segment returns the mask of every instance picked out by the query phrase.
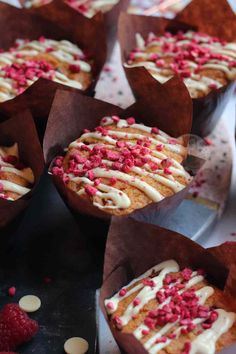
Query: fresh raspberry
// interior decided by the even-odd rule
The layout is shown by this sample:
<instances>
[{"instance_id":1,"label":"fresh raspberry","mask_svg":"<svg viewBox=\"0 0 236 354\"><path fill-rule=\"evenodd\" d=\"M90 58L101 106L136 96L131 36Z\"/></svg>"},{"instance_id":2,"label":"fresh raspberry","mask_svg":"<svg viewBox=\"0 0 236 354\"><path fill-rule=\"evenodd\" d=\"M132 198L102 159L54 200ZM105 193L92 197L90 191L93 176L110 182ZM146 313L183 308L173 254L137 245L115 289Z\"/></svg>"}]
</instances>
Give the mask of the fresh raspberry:
<instances>
[{"instance_id":1,"label":"fresh raspberry","mask_svg":"<svg viewBox=\"0 0 236 354\"><path fill-rule=\"evenodd\" d=\"M22 344L31 340L33 336L37 333L38 329L38 325L36 321L30 319L25 312L21 310L17 304L9 304L5 305L0 313L0 350L5 351L9 351L13 350L18 346Z\"/></svg>"}]
</instances>

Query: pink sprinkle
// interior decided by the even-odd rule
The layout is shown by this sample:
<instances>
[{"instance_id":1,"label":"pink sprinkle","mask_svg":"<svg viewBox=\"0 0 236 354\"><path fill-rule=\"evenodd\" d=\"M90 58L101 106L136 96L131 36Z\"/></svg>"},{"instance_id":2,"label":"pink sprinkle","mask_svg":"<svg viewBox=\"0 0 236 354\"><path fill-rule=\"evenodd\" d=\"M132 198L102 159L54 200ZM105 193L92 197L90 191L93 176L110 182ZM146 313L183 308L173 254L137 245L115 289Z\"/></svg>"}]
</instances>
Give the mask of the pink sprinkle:
<instances>
[{"instance_id":1,"label":"pink sprinkle","mask_svg":"<svg viewBox=\"0 0 236 354\"><path fill-rule=\"evenodd\" d=\"M151 279L146 278L142 280L142 284L146 286L154 287L155 286L155 282Z\"/></svg>"},{"instance_id":2,"label":"pink sprinkle","mask_svg":"<svg viewBox=\"0 0 236 354\"><path fill-rule=\"evenodd\" d=\"M207 86L212 90L216 90L217 89L217 85L214 83L212 83Z\"/></svg>"},{"instance_id":3,"label":"pink sprinkle","mask_svg":"<svg viewBox=\"0 0 236 354\"><path fill-rule=\"evenodd\" d=\"M139 305L141 302L142 301L138 298L135 298L133 302L133 306L135 307Z\"/></svg>"},{"instance_id":4,"label":"pink sprinkle","mask_svg":"<svg viewBox=\"0 0 236 354\"><path fill-rule=\"evenodd\" d=\"M87 134L85 133L90 133L90 130L88 129L83 129L83 133L84 133Z\"/></svg>"},{"instance_id":5,"label":"pink sprinkle","mask_svg":"<svg viewBox=\"0 0 236 354\"><path fill-rule=\"evenodd\" d=\"M49 53L55 50L51 47L47 47L49 48L46 48L46 53Z\"/></svg>"},{"instance_id":6,"label":"pink sprinkle","mask_svg":"<svg viewBox=\"0 0 236 354\"><path fill-rule=\"evenodd\" d=\"M164 145L162 144L158 144L156 147L157 152L158 151L162 151L164 149Z\"/></svg>"},{"instance_id":7,"label":"pink sprinkle","mask_svg":"<svg viewBox=\"0 0 236 354\"><path fill-rule=\"evenodd\" d=\"M16 156L11 155L7 155L9 156L3 157L3 161L8 163L14 165L16 164L18 160Z\"/></svg>"},{"instance_id":8,"label":"pink sprinkle","mask_svg":"<svg viewBox=\"0 0 236 354\"><path fill-rule=\"evenodd\" d=\"M106 305L106 307L110 310L114 310L114 304L112 302L108 302Z\"/></svg>"},{"instance_id":9,"label":"pink sprinkle","mask_svg":"<svg viewBox=\"0 0 236 354\"><path fill-rule=\"evenodd\" d=\"M117 147L122 148L125 146L125 142L123 141L117 141L116 144Z\"/></svg>"},{"instance_id":10,"label":"pink sprinkle","mask_svg":"<svg viewBox=\"0 0 236 354\"><path fill-rule=\"evenodd\" d=\"M113 318L113 320L117 326L122 326L122 319L121 321L120 317L116 316Z\"/></svg>"},{"instance_id":11,"label":"pink sprinkle","mask_svg":"<svg viewBox=\"0 0 236 354\"><path fill-rule=\"evenodd\" d=\"M208 145L213 145L213 141L210 139L206 137L204 139L205 144Z\"/></svg>"},{"instance_id":12,"label":"pink sprinkle","mask_svg":"<svg viewBox=\"0 0 236 354\"><path fill-rule=\"evenodd\" d=\"M170 169L168 168L164 168L164 174L169 175L173 174L172 173Z\"/></svg>"},{"instance_id":13,"label":"pink sprinkle","mask_svg":"<svg viewBox=\"0 0 236 354\"><path fill-rule=\"evenodd\" d=\"M163 159L161 162L161 166L164 168L168 168L172 166L173 164L171 159L169 158L165 158L167 159Z\"/></svg>"},{"instance_id":14,"label":"pink sprinkle","mask_svg":"<svg viewBox=\"0 0 236 354\"><path fill-rule=\"evenodd\" d=\"M46 40L44 36L42 36L39 38L39 42L43 43L44 41L45 43L45 39Z\"/></svg>"},{"instance_id":15,"label":"pink sprinkle","mask_svg":"<svg viewBox=\"0 0 236 354\"><path fill-rule=\"evenodd\" d=\"M164 67L165 65L165 61L163 59L160 59L156 60L156 66L160 67Z\"/></svg>"},{"instance_id":16,"label":"pink sprinkle","mask_svg":"<svg viewBox=\"0 0 236 354\"><path fill-rule=\"evenodd\" d=\"M79 73L81 69L80 66L81 65L76 64L72 64L70 65L69 66L69 70L73 73Z\"/></svg>"},{"instance_id":17,"label":"pink sprinkle","mask_svg":"<svg viewBox=\"0 0 236 354\"><path fill-rule=\"evenodd\" d=\"M90 196L95 196L97 192L97 189L90 185L85 185L84 188L86 193Z\"/></svg>"},{"instance_id":18,"label":"pink sprinkle","mask_svg":"<svg viewBox=\"0 0 236 354\"><path fill-rule=\"evenodd\" d=\"M120 296L122 297L126 295L127 291L125 288L122 288L119 293L119 297Z\"/></svg>"},{"instance_id":19,"label":"pink sprinkle","mask_svg":"<svg viewBox=\"0 0 236 354\"><path fill-rule=\"evenodd\" d=\"M116 177L112 177L110 180L110 184L113 185L115 185L117 181L117 178Z\"/></svg>"},{"instance_id":20,"label":"pink sprinkle","mask_svg":"<svg viewBox=\"0 0 236 354\"><path fill-rule=\"evenodd\" d=\"M94 185L95 187L99 185L101 183L101 179L97 178L94 180Z\"/></svg>"},{"instance_id":21,"label":"pink sprinkle","mask_svg":"<svg viewBox=\"0 0 236 354\"><path fill-rule=\"evenodd\" d=\"M113 114L112 119L113 121L117 123L121 120L120 119L118 116L114 115Z\"/></svg>"},{"instance_id":22,"label":"pink sprinkle","mask_svg":"<svg viewBox=\"0 0 236 354\"><path fill-rule=\"evenodd\" d=\"M184 345L184 350L183 348L184 352L183 350L182 354L189 354L191 349L191 342L186 342Z\"/></svg>"},{"instance_id":23,"label":"pink sprinkle","mask_svg":"<svg viewBox=\"0 0 236 354\"><path fill-rule=\"evenodd\" d=\"M166 343L167 339L167 337L159 337L161 338L157 338L155 342L155 343L159 344L157 343Z\"/></svg>"},{"instance_id":24,"label":"pink sprinkle","mask_svg":"<svg viewBox=\"0 0 236 354\"><path fill-rule=\"evenodd\" d=\"M147 335L151 332L149 330L145 329L143 329L141 333L143 334L141 335Z\"/></svg>"},{"instance_id":25,"label":"pink sprinkle","mask_svg":"<svg viewBox=\"0 0 236 354\"><path fill-rule=\"evenodd\" d=\"M95 176L93 171L91 170L90 169L87 173L87 175L90 180L94 180Z\"/></svg>"},{"instance_id":26,"label":"pink sprinkle","mask_svg":"<svg viewBox=\"0 0 236 354\"><path fill-rule=\"evenodd\" d=\"M154 134L159 134L159 129L155 127L154 126L151 130L151 133Z\"/></svg>"},{"instance_id":27,"label":"pink sprinkle","mask_svg":"<svg viewBox=\"0 0 236 354\"><path fill-rule=\"evenodd\" d=\"M12 297L15 296L16 292L16 288L14 287L10 287L8 290L8 295Z\"/></svg>"},{"instance_id":28,"label":"pink sprinkle","mask_svg":"<svg viewBox=\"0 0 236 354\"><path fill-rule=\"evenodd\" d=\"M127 118L127 122L130 126L131 125L135 124L135 118L131 117Z\"/></svg>"},{"instance_id":29,"label":"pink sprinkle","mask_svg":"<svg viewBox=\"0 0 236 354\"><path fill-rule=\"evenodd\" d=\"M203 323L202 326L203 329L210 329L212 326L212 324L208 323Z\"/></svg>"},{"instance_id":30,"label":"pink sprinkle","mask_svg":"<svg viewBox=\"0 0 236 354\"><path fill-rule=\"evenodd\" d=\"M176 145L177 144L177 140L173 138L170 138L168 141L169 144Z\"/></svg>"},{"instance_id":31,"label":"pink sprinkle","mask_svg":"<svg viewBox=\"0 0 236 354\"><path fill-rule=\"evenodd\" d=\"M159 58L158 54L154 53L150 54L150 55L149 59L153 61L155 61Z\"/></svg>"}]
</instances>

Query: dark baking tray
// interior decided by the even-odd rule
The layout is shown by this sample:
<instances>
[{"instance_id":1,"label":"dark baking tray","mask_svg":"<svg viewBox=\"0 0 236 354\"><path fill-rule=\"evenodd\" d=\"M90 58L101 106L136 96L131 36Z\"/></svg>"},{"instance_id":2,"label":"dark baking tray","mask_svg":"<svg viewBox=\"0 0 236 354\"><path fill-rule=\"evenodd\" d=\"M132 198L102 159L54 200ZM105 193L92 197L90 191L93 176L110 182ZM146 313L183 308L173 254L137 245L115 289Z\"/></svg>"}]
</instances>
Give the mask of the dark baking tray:
<instances>
[{"instance_id":1,"label":"dark baking tray","mask_svg":"<svg viewBox=\"0 0 236 354\"><path fill-rule=\"evenodd\" d=\"M51 182L49 176L45 173L30 206L25 213L21 222L17 222L9 228L0 231L1 246L0 251L0 308L5 304L11 302L17 302L23 295L32 294L39 296L42 302L42 307L38 312L30 316L39 322L40 330L37 336L29 343L18 350L20 354L36 353L41 354L64 353L63 346L66 339L75 336L81 336L89 342L89 354L95 353L96 345L95 291L101 284L103 244L96 245L96 239L91 241L87 234L86 239L82 237L77 223L62 201ZM10 286L15 286L17 290L15 297L9 297L6 292ZM51 282L47 283L44 278L50 278ZM96 231L96 225L92 225Z\"/></svg>"}]
</instances>

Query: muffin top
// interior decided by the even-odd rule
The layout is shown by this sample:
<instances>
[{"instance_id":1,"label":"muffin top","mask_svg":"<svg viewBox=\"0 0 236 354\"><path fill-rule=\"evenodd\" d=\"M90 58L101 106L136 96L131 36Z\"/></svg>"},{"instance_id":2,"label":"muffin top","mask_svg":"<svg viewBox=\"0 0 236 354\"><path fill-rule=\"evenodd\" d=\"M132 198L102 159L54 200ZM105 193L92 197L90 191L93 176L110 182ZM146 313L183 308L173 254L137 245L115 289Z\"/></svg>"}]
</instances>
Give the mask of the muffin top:
<instances>
[{"instance_id":1,"label":"muffin top","mask_svg":"<svg viewBox=\"0 0 236 354\"><path fill-rule=\"evenodd\" d=\"M228 43L218 38L212 37L203 33L188 31L184 33L182 31L175 34L168 32L161 36L157 36L151 32L145 41L140 34L136 34L137 47L130 53L129 58L125 66L130 67L144 66L156 80L163 83L170 79L175 74L179 75L183 80L189 91L192 98L196 98L205 96L212 90L220 88L236 78L236 43Z\"/></svg>"},{"instance_id":2,"label":"muffin top","mask_svg":"<svg viewBox=\"0 0 236 354\"><path fill-rule=\"evenodd\" d=\"M24 195L29 192L35 180L33 172L31 168L25 166L19 159L18 143L16 143L10 147L6 147L0 146L0 198L3 199L13 201L18 199Z\"/></svg>"},{"instance_id":3,"label":"muffin top","mask_svg":"<svg viewBox=\"0 0 236 354\"><path fill-rule=\"evenodd\" d=\"M155 266L125 286L117 293L109 299L105 300L105 307L110 317L112 326L125 333L132 333L142 344L149 354L195 354L199 353L212 354L231 344L236 340L236 315L231 309L236 307L234 301L217 288L209 284L205 277L205 272L201 270L194 271L189 268L181 269L175 260L167 260Z\"/></svg>"},{"instance_id":4,"label":"muffin top","mask_svg":"<svg viewBox=\"0 0 236 354\"><path fill-rule=\"evenodd\" d=\"M39 78L45 78L66 85L83 90L87 88L91 81L91 66L81 49L76 45L66 40L58 41L41 37L37 40L16 40L14 46L7 51L1 51L0 56L0 102L6 101L20 94Z\"/></svg>"},{"instance_id":5,"label":"muffin top","mask_svg":"<svg viewBox=\"0 0 236 354\"><path fill-rule=\"evenodd\" d=\"M71 7L86 17L91 18L99 12L103 12L103 13L107 12L112 9L113 6L117 4L120 0L65 0L65 4L66 3ZM39 7L47 4L51 2L53 0L26 0L24 4L24 7L28 8L35 7Z\"/></svg>"},{"instance_id":6,"label":"muffin top","mask_svg":"<svg viewBox=\"0 0 236 354\"><path fill-rule=\"evenodd\" d=\"M143 207L152 202L157 202L181 190L190 182L191 178L181 164L186 157L187 151L182 138L175 139L155 127L151 128L144 125L136 123L134 118L121 119L117 116L103 117L100 124L93 132L85 129L83 134L75 141L70 144L65 157L60 156L55 159L52 170L53 174L61 177L68 187L75 192L82 198L88 201L101 210L111 214L118 215L128 214L135 210Z\"/></svg>"}]
</instances>

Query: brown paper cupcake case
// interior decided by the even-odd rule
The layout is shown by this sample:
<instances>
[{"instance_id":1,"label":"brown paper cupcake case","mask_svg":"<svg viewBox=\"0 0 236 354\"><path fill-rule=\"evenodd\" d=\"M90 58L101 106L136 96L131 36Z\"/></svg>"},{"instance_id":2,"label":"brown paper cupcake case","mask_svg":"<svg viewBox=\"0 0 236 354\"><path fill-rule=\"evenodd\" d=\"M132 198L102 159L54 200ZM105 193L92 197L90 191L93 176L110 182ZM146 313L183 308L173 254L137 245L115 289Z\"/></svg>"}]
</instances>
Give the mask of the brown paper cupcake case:
<instances>
[{"instance_id":1,"label":"brown paper cupcake case","mask_svg":"<svg viewBox=\"0 0 236 354\"><path fill-rule=\"evenodd\" d=\"M193 0L174 20L170 20L162 18L134 15L122 13L119 20L119 40L121 48L121 53L122 63L126 62L129 54L135 46L135 33L140 33L145 39L150 31L158 35L162 35L166 30L174 33L180 30L184 31L190 29L196 30L214 36L219 37L227 41L236 41L236 16L231 9L227 0ZM233 92L235 87L235 81L225 86L211 92L206 96L202 98L192 99L193 103L193 120L192 133L202 136L205 136L211 133L220 118L229 98ZM155 89L157 82L144 67L128 68L124 67L125 73L132 90L136 98L139 98L148 95L150 87Z\"/></svg>"},{"instance_id":2,"label":"brown paper cupcake case","mask_svg":"<svg viewBox=\"0 0 236 354\"><path fill-rule=\"evenodd\" d=\"M60 26L56 24L57 13L50 12L51 22L39 14L35 14L33 10L20 9L6 4L0 3L0 30L1 34L0 41L0 48L7 49L11 47L17 38L37 39L41 36L52 39L59 40L66 39L76 44L94 59L93 70L93 80L90 86L87 90L81 92L85 94L94 95L94 88L106 59L106 47L104 31L100 23L100 14L90 23L84 21L78 22L76 11L71 11L65 12L65 16L61 16L60 21ZM47 119L56 89L61 88L72 92L78 90L57 83L49 80L39 79L22 94L11 100L6 101L0 104L1 121L8 118L13 114L27 108L31 109L38 130L41 138L42 138L46 124ZM99 38L99 45L96 44Z\"/></svg>"},{"instance_id":3,"label":"brown paper cupcake case","mask_svg":"<svg viewBox=\"0 0 236 354\"><path fill-rule=\"evenodd\" d=\"M72 8L63 1L65 0L54 0L50 3L36 8L25 10L32 13L38 14L60 26L64 27L66 21L66 27L71 29L69 30L73 32L76 23L82 24L87 27L96 25L96 26L100 26L100 32L104 31L106 37L108 58L111 54L115 43L116 38L118 21L119 15L121 11L126 11L129 4L129 0L121 0L109 11L103 14L99 13L92 18L91 19L84 16ZM100 42L100 37L101 33L95 33L94 38ZM24 4L25 0L20 0L21 4ZM73 18L73 21L70 19Z\"/></svg>"},{"instance_id":4,"label":"brown paper cupcake case","mask_svg":"<svg viewBox=\"0 0 236 354\"><path fill-rule=\"evenodd\" d=\"M100 294L100 305L107 322L108 318L104 306L104 300L110 297L123 286L133 279L142 274L148 269L161 262L170 259L174 259L179 263L180 268L189 267L195 269L206 269L208 280L213 284L224 291L226 296L230 295L235 298L236 292L236 262L235 258L236 244L226 243L216 248L205 249L196 243L185 237L175 232L152 225L138 222L128 217L123 218L121 223L118 217L113 217L110 226L106 248L104 264L104 279ZM124 350L126 354L145 354L147 353L143 346L130 334L124 334L116 330L111 326L111 330L115 339L120 347ZM236 311L236 301L233 304L233 310Z\"/></svg>"},{"instance_id":5,"label":"brown paper cupcake case","mask_svg":"<svg viewBox=\"0 0 236 354\"><path fill-rule=\"evenodd\" d=\"M188 92L184 84L176 77L164 85L159 85L158 89L154 91L150 91L150 95L135 103L131 106L124 110L116 106L75 93L58 90L55 97L49 117L43 145L45 160L48 164L58 155L63 154L63 149L80 136L84 128L93 129L98 125L102 117L115 114L125 118L133 116L139 121L149 126L156 126L167 133L174 137L190 134L191 126L192 103ZM110 215L100 210L82 199L74 192L67 188L62 180L58 176L53 176L53 180L59 192L69 208L77 213L87 214L96 217L110 219ZM163 215L179 204L187 194L189 186L170 197L164 199L158 203L152 203L141 209L137 210L132 213L133 217L144 220L151 219L157 214L163 213ZM196 156L191 159L187 159L186 166L193 168L197 172L204 161ZM178 87L178 96L171 94ZM157 104L157 97L161 97ZM181 102L185 102L184 107Z\"/></svg>"},{"instance_id":6,"label":"brown paper cupcake case","mask_svg":"<svg viewBox=\"0 0 236 354\"><path fill-rule=\"evenodd\" d=\"M22 111L11 118L1 123L0 124L0 146L10 146L17 142L18 144L20 161L32 169L35 177L35 184L31 191L16 201L8 201L0 198L0 228L4 227L16 218L28 205L33 195L44 169L44 162L42 150L40 144L34 122L30 111Z\"/></svg>"}]
</instances>

